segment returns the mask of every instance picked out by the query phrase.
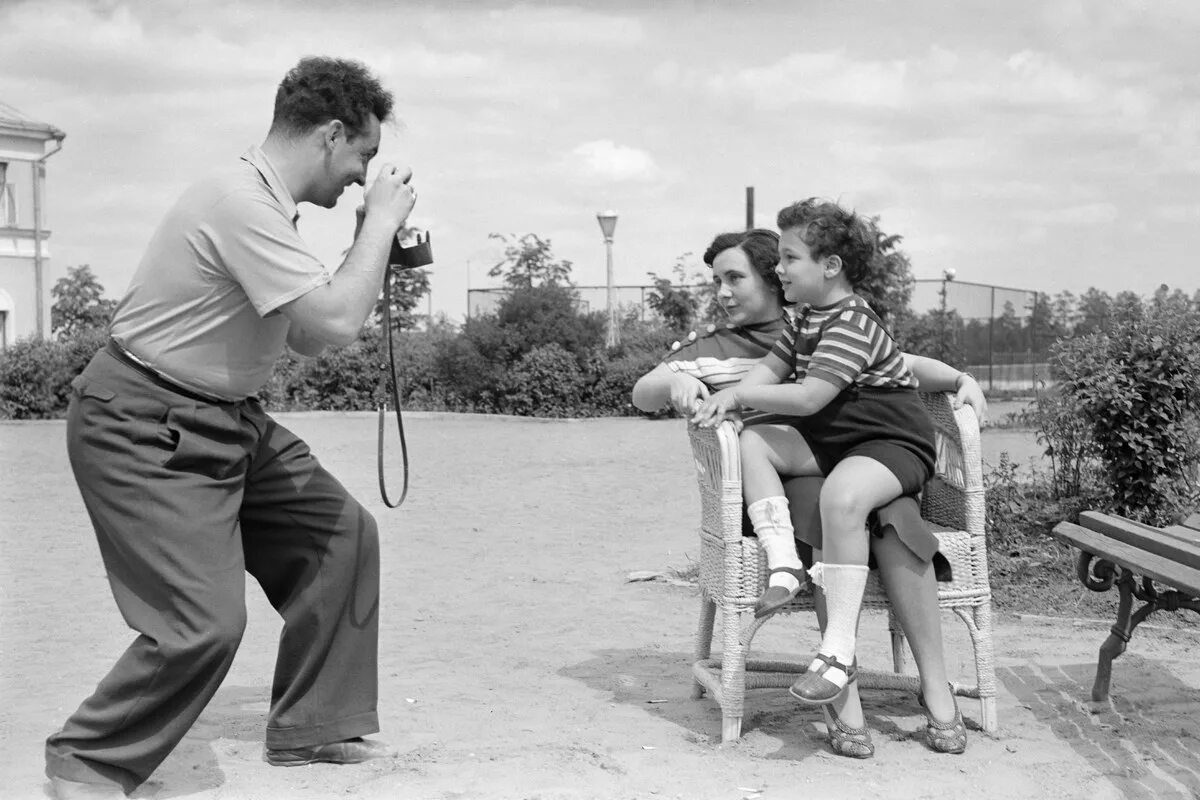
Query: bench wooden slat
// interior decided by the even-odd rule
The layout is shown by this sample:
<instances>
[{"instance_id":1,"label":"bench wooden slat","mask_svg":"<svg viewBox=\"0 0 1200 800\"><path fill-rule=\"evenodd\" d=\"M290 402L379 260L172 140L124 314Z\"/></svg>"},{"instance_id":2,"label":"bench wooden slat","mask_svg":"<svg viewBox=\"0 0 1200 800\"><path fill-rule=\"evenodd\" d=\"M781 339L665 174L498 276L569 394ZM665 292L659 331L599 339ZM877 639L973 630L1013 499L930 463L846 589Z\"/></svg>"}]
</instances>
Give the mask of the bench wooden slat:
<instances>
[{"instance_id":1,"label":"bench wooden slat","mask_svg":"<svg viewBox=\"0 0 1200 800\"><path fill-rule=\"evenodd\" d=\"M1200 571L1200 541L1176 531L1157 528L1120 517L1094 512L1081 512L1079 522L1082 527L1099 532L1118 540Z\"/></svg>"},{"instance_id":2,"label":"bench wooden slat","mask_svg":"<svg viewBox=\"0 0 1200 800\"><path fill-rule=\"evenodd\" d=\"M1182 526L1196 531L1200 531L1200 513L1190 515L1187 519L1183 521Z\"/></svg>"},{"instance_id":3,"label":"bench wooden slat","mask_svg":"<svg viewBox=\"0 0 1200 800\"><path fill-rule=\"evenodd\" d=\"M1194 597L1200 597L1200 570L1196 569L1155 553L1146 551L1130 543L1113 538L1102 532L1095 531L1067 522L1060 522L1053 530L1053 534L1084 551L1126 567L1138 575L1148 577L1160 583L1170 586Z\"/></svg>"}]
</instances>

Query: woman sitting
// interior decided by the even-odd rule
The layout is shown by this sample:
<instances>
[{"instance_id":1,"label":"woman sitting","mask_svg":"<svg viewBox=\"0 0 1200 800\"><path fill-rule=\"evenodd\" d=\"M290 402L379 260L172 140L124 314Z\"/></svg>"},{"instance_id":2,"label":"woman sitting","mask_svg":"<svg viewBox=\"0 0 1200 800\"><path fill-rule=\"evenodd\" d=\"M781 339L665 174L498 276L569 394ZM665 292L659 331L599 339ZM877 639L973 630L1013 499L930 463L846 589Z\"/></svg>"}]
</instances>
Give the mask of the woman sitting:
<instances>
[{"instance_id":1,"label":"woman sitting","mask_svg":"<svg viewBox=\"0 0 1200 800\"><path fill-rule=\"evenodd\" d=\"M719 234L705 253L704 262L712 267L718 300L729 320L691 335L633 387L633 403L644 411L656 411L668 405L687 416L710 394L733 385L770 350L787 325L781 286L776 271L779 236L772 231L761 230ZM899 622L908 637L919 672L926 717L926 742L940 752L963 752L966 742L965 729L949 686L944 663L936 583L936 540L911 507L900 503L880 509L871 540L871 552ZM833 703L823 707L831 746L839 754L865 759L874 752L854 683ZM982 421L987 404L975 379L935 359L904 355L922 391L955 391L954 406L970 405ZM794 530L801 542L818 550L807 563L820 559L819 479L797 478L785 483ZM768 425L782 423L785 417L749 410L742 415L742 425ZM818 590L816 600L819 622L824 625L824 598Z\"/></svg>"}]
</instances>

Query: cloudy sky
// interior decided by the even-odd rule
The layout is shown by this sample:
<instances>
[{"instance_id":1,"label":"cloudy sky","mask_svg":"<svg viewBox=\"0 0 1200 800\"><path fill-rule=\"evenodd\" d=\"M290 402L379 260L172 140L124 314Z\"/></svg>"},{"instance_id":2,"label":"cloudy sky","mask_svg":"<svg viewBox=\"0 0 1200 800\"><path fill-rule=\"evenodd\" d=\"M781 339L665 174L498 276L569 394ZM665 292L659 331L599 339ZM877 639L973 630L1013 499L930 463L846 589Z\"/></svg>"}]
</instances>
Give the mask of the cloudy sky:
<instances>
[{"instance_id":1,"label":"cloudy sky","mask_svg":"<svg viewBox=\"0 0 1200 800\"><path fill-rule=\"evenodd\" d=\"M1133 290L1146 295L1162 281L1191 293L1200 287L1200 4L1192 0L1051 0L813 3L805 0L559 3L254 0L0 0L0 100L67 132L63 151L48 162L54 279L69 265L90 263L112 297L121 294L159 217L187 184L263 140L278 79L304 54L357 57L376 70L397 96L398 125L386 130L380 159L412 165L421 197L413 221L434 231L433 308L462 319L467 289L487 286L498 250L487 234L533 232L551 239L557 255L572 260L577 284L604 283L604 247L594 213L609 206L620 213L614 245L617 283L646 284L648 270L667 275L680 254L702 252L713 234L745 224L745 186L756 187L756 223L770 226L779 207L810 195L833 197L881 219L885 230L903 235L918 278L933 278L952 266L961 280L1046 291ZM355 187L336 211L303 206L301 230L322 258L335 264L352 227Z\"/></svg>"}]
</instances>

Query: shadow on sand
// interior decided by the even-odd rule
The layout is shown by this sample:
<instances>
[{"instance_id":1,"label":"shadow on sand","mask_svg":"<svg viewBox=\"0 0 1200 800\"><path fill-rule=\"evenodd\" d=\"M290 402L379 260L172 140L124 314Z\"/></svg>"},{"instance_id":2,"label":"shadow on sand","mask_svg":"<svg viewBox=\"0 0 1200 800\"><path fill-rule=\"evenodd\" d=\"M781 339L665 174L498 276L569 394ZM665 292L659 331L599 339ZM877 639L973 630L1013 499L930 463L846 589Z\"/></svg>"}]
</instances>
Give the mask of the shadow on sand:
<instances>
[{"instance_id":1,"label":"shadow on sand","mask_svg":"<svg viewBox=\"0 0 1200 800\"><path fill-rule=\"evenodd\" d=\"M800 762L810 757L830 753L825 740L825 727L820 710L801 706L782 689L755 689L747 694L741 740L724 745L720 742L721 712L716 702L708 697L692 700L691 653L662 650L652 645L636 649L608 649L596 651L592 658L560 669L558 674L576 680L595 690L609 692L615 702L635 707L684 729L686 739L701 746L745 749L756 757ZM897 741L922 742L924 720L914 695L905 692L871 691L864 695L864 711L871 734ZM970 720L967 727L978 729Z\"/></svg>"}]
</instances>

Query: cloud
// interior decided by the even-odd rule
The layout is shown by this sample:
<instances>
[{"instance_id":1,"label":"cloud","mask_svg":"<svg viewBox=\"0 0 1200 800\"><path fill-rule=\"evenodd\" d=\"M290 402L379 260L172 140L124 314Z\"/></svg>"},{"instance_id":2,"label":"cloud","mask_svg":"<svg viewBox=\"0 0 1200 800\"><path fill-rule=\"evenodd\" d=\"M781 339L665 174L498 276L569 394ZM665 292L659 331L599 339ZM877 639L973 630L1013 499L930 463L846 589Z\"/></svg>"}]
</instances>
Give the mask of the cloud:
<instances>
[{"instance_id":1,"label":"cloud","mask_svg":"<svg viewBox=\"0 0 1200 800\"><path fill-rule=\"evenodd\" d=\"M651 155L643 150L615 143L610 140L596 140L583 143L573 149L567 159L571 171L582 178L597 181L630 182L641 182L653 180L660 176L660 171Z\"/></svg>"},{"instance_id":2,"label":"cloud","mask_svg":"<svg viewBox=\"0 0 1200 800\"><path fill-rule=\"evenodd\" d=\"M1029 221L1041 225L1058 225L1086 226L1108 224L1116 221L1118 217L1118 210L1114 204L1106 202L1091 203L1025 212L1022 216Z\"/></svg>"},{"instance_id":3,"label":"cloud","mask_svg":"<svg viewBox=\"0 0 1200 800\"><path fill-rule=\"evenodd\" d=\"M752 97L763 107L778 108L803 103L892 108L902 105L906 98L905 80L908 69L905 61L854 61L842 51L817 53L794 53L766 66L739 69L712 76L707 83L710 90L721 95L743 94Z\"/></svg>"},{"instance_id":4,"label":"cloud","mask_svg":"<svg viewBox=\"0 0 1200 800\"><path fill-rule=\"evenodd\" d=\"M1200 222L1200 204L1176 204L1161 206L1154 210L1154 216L1169 222L1176 222L1191 223Z\"/></svg>"},{"instance_id":5,"label":"cloud","mask_svg":"<svg viewBox=\"0 0 1200 800\"><path fill-rule=\"evenodd\" d=\"M501 38L510 45L521 42L543 47L603 46L630 47L645 43L647 36L643 23L634 17L614 15L581 8L555 7L536 7L529 5L517 5L510 8L492 10L488 15L489 24L487 28L491 36Z\"/></svg>"}]
</instances>

